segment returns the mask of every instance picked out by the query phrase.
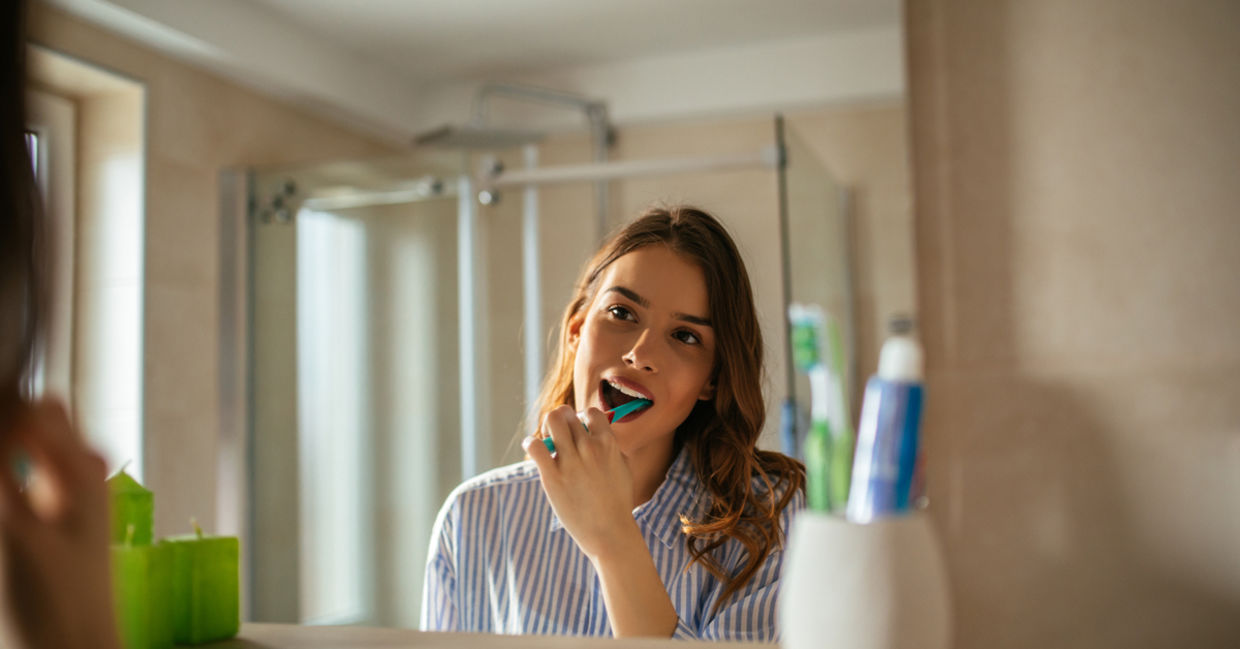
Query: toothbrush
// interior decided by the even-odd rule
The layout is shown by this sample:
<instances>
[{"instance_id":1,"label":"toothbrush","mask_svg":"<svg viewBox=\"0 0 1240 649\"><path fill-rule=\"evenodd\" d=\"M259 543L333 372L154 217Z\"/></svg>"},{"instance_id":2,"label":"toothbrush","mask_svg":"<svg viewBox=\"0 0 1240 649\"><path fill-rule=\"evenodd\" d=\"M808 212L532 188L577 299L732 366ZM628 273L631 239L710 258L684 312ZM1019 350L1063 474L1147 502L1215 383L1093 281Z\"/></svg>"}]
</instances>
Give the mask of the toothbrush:
<instances>
[{"instance_id":1,"label":"toothbrush","mask_svg":"<svg viewBox=\"0 0 1240 649\"><path fill-rule=\"evenodd\" d=\"M790 333L794 365L807 374L811 389L811 426L805 442L808 506L814 510L827 512L844 507L848 498L852 460L853 444L843 392L841 350L838 332L829 316L816 306L793 304L789 309Z\"/></svg>"},{"instance_id":2,"label":"toothbrush","mask_svg":"<svg viewBox=\"0 0 1240 649\"><path fill-rule=\"evenodd\" d=\"M614 423L631 413L645 408L653 404L650 400L638 398L611 409L604 414L611 414L611 423ZM553 441L551 437L544 437L542 441L550 453L555 453L556 449ZM583 426L585 425L583 420Z\"/></svg>"}]
</instances>

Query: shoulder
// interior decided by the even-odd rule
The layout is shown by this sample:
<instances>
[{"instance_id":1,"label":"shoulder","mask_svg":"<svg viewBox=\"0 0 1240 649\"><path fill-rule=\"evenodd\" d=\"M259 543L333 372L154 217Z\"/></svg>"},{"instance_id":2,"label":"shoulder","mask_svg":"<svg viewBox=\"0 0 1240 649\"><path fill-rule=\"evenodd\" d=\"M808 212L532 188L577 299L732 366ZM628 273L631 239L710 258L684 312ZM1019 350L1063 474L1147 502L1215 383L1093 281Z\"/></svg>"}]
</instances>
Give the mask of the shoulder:
<instances>
[{"instance_id":1,"label":"shoulder","mask_svg":"<svg viewBox=\"0 0 1240 649\"><path fill-rule=\"evenodd\" d=\"M456 487L447 498L444 509L448 510L466 508L493 501L522 497L530 493L540 493L539 472L533 461L525 461L490 470L467 480Z\"/></svg>"},{"instance_id":2,"label":"shoulder","mask_svg":"<svg viewBox=\"0 0 1240 649\"><path fill-rule=\"evenodd\" d=\"M432 549L427 561L451 565L460 552L468 553L471 546L481 538L472 532L482 522L503 519L505 510L512 509L515 503L527 503L539 506L541 491L538 471L532 460L494 469L469 479L457 486L446 499L436 517L432 533Z\"/></svg>"},{"instance_id":3,"label":"shoulder","mask_svg":"<svg viewBox=\"0 0 1240 649\"><path fill-rule=\"evenodd\" d=\"M525 483L538 480L539 476L537 465L531 460L520 462L492 469L467 480L457 487L457 492L484 490L502 488L506 485Z\"/></svg>"}]
</instances>

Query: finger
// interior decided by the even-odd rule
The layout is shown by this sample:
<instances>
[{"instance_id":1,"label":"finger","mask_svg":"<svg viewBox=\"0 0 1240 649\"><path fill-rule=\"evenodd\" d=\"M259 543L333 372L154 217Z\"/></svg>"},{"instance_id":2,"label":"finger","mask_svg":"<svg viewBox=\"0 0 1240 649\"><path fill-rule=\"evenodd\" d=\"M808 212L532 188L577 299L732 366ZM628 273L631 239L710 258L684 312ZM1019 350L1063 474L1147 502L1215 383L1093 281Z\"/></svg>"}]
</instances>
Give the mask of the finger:
<instances>
[{"instance_id":1,"label":"finger","mask_svg":"<svg viewBox=\"0 0 1240 649\"><path fill-rule=\"evenodd\" d=\"M9 471L4 471L0 481L0 527L6 528L15 527L21 527L34 518L34 515L27 498L21 490L14 477Z\"/></svg>"},{"instance_id":2,"label":"finger","mask_svg":"<svg viewBox=\"0 0 1240 649\"><path fill-rule=\"evenodd\" d=\"M107 479L107 464L103 457L89 444L71 418L63 403L58 400L46 400L36 404L36 411L43 432L59 446L68 471L64 479L77 487L87 486L93 491L97 491L97 486Z\"/></svg>"},{"instance_id":3,"label":"finger","mask_svg":"<svg viewBox=\"0 0 1240 649\"><path fill-rule=\"evenodd\" d=\"M24 549L45 547L47 542L45 533L47 528L32 512L24 495L14 488L11 477L7 476L0 483L0 533L0 541L6 544L13 543ZM13 551L11 547L6 549L6 553Z\"/></svg>"},{"instance_id":4,"label":"finger","mask_svg":"<svg viewBox=\"0 0 1240 649\"><path fill-rule=\"evenodd\" d=\"M33 405L15 432L14 438L27 452L35 470L27 495L30 508L35 516L49 521L76 522L82 512L88 512L106 505L105 467L100 457L82 442L69 420L67 413L59 403L47 401Z\"/></svg>"},{"instance_id":5,"label":"finger","mask_svg":"<svg viewBox=\"0 0 1240 649\"><path fill-rule=\"evenodd\" d=\"M13 437L29 455L31 460L36 466L42 479L51 479L58 487L75 488L85 477L87 465L86 448L80 441L69 422L67 414L57 402L43 401L31 405L17 421L13 431Z\"/></svg>"},{"instance_id":6,"label":"finger","mask_svg":"<svg viewBox=\"0 0 1240 649\"><path fill-rule=\"evenodd\" d=\"M612 432L609 416L606 412L594 407L590 407L585 413L587 425L592 436L611 436Z\"/></svg>"},{"instance_id":7,"label":"finger","mask_svg":"<svg viewBox=\"0 0 1240 649\"><path fill-rule=\"evenodd\" d=\"M56 443L68 448L88 452L71 455L85 465L90 464L91 460L88 443L73 422L68 411L60 400L54 399L46 399L35 403L32 409L35 419L43 431L47 435Z\"/></svg>"},{"instance_id":8,"label":"finger","mask_svg":"<svg viewBox=\"0 0 1240 649\"><path fill-rule=\"evenodd\" d=\"M557 470L555 459L545 445L541 439L531 435L523 439L521 443L523 449L527 455L537 466L541 475L553 475Z\"/></svg>"},{"instance_id":9,"label":"finger","mask_svg":"<svg viewBox=\"0 0 1240 649\"><path fill-rule=\"evenodd\" d=\"M581 414L589 431L588 439L582 441L578 450L584 459L588 455L592 458L597 456L599 450L603 450L611 446L612 434L607 413L592 407Z\"/></svg>"},{"instance_id":10,"label":"finger","mask_svg":"<svg viewBox=\"0 0 1240 649\"><path fill-rule=\"evenodd\" d=\"M12 467L15 463L18 447L14 444L11 436L0 437L0 526L6 530L13 529L24 529L34 517L28 500L17 480Z\"/></svg>"},{"instance_id":11,"label":"finger","mask_svg":"<svg viewBox=\"0 0 1240 649\"><path fill-rule=\"evenodd\" d=\"M571 459L575 460L577 456L577 450L576 441L569 420L565 415L566 411L569 417L575 420L575 414L569 406L560 406L547 413L544 418L542 428L543 434L551 437L555 446L557 458L561 460Z\"/></svg>"},{"instance_id":12,"label":"finger","mask_svg":"<svg viewBox=\"0 0 1240 649\"><path fill-rule=\"evenodd\" d=\"M85 476L88 482L102 484L106 483L107 477L107 463L104 457L98 452L88 447L84 456L85 470Z\"/></svg>"},{"instance_id":13,"label":"finger","mask_svg":"<svg viewBox=\"0 0 1240 649\"><path fill-rule=\"evenodd\" d=\"M578 413L567 406L563 406L564 410L561 411L569 428L573 435L574 439L579 442L589 436L590 432L583 417L583 413Z\"/></svg>"}]
</instances>

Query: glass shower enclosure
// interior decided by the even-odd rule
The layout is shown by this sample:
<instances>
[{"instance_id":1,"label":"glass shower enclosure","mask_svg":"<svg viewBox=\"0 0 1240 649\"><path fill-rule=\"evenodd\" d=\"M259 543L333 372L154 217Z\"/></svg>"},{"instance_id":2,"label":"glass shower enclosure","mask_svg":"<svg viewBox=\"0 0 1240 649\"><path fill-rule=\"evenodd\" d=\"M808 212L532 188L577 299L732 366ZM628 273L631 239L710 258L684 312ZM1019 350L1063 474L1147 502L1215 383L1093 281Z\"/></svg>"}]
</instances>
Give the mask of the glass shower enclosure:
<instances>
[{"instance_id":1,"label":"glass shower enclosure","mask_svg":"<svg viewBox=\"0 0 1240 649\"><path fill-rule=\"evenodd\" d=\"M651 200L689 192L695 204L731 204L728 192L747 182L758 208L720 216L738 239L758 292L768 351L768 422L761 445L779 450L781 405L791 399L786 413L808 410L808 385L789 367L785 317L789 301L818 303L834 315L847 342L852 340L847 194L782 117L769 122L756 148L748 141L710 153L691 151L609 162L558 163L581 147L552 143L490 152L430 151L374 160L244 170L226 184L243 196L237 236L245 253L238 282L244 293L244 431L236 475L245 476L237 517L242 539L245 618L253 621L417 627L427 546L436 512L453 487L466 477L522 459L518 442L576 271L611 227L619 226Z\"/></svg>"}]
</instances>

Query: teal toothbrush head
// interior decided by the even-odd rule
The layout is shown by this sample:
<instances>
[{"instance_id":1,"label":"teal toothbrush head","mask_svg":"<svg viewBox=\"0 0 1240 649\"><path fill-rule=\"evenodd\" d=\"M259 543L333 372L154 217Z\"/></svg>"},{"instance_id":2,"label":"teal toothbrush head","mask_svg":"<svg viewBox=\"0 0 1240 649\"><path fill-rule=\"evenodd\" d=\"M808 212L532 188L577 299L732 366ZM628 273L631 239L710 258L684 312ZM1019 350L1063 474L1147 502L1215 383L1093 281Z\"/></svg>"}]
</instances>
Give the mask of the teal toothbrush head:
<instances>
[{"instance_id":1,"label":"teal toothbrush head","mask_svg":"<svg viewBox=\"0 0 1240 649\"><path fill-rule=\"evenodd\" d=\"M611 417L610 422L614 423L626 416L650 406L652 402L646 399L635 399L618 406L607 412ZM542 440L549 452L555 453L556 449L552 438L545 436Z\"/></svg>"},{"instance_id":2,"label":"teal toothbrush head","mask_svg":"<svg viewBox=\"0 0 1240 649\"><path fill-rule=\"evenodd\" d=\"M611 416L610 420L613 424L630 414L641 410L653 404L650 400L638 398L617 406L608 412Z\"/></svg>"}]
</instances>

